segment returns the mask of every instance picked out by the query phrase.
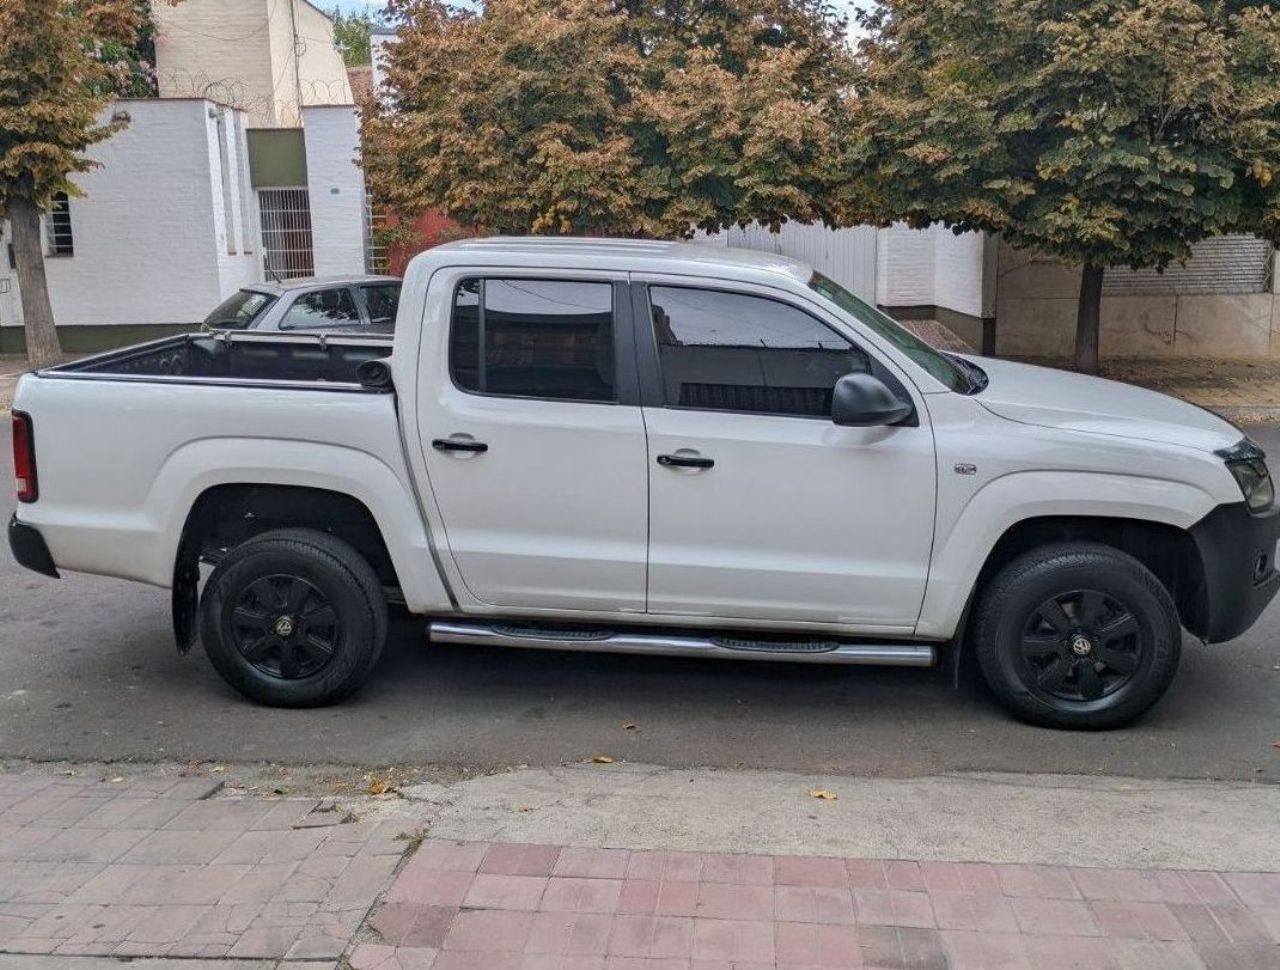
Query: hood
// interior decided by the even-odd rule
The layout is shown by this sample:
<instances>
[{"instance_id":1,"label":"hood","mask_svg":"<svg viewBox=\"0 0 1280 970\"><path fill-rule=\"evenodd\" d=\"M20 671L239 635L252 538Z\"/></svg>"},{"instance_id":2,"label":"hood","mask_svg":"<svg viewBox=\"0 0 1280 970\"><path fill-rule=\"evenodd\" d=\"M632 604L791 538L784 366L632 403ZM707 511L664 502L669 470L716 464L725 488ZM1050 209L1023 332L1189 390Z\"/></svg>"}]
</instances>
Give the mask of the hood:
<instances>
[{"instance_id":1,"label":"hood","mask_svg":"<svg viewBox=\"0 0 1280 970\"><path fill-rule=\"evenodd\" d=\"M1096 377L1003 360L972 357L972 361L988 373L989 386L972 399L1000 417L1025 424L1166 443L1209 452L1236 444L1244 436L1240 430L1211 412L1165 394Z\"/></svg>"}]
</instances>

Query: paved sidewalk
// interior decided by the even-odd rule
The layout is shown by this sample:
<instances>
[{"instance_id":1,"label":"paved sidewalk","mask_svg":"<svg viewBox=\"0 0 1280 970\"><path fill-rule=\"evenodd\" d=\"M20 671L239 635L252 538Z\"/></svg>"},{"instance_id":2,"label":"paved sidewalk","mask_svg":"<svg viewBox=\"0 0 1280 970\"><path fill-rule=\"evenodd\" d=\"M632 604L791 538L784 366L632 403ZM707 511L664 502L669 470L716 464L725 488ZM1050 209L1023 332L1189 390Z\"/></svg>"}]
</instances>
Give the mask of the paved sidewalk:
<instances>
[{"instance_id":1,"label":"paved sidewalk","mask_svg":"<svg viewBox=\"0 0 1280 970\"><path fill-rule=\"evenodd\" d=\"M100 970L123 958L146 970L813 970L820 967L864 967L882 970L1218 970L1280 967L1280 872L1276 833L1280 788L1050 776L950 776L928 779L862 779L614 764L586 764L412 783L389 795L297 798L230 794L219 779L241 780L245 769L221 767L200 777L176 766L0 772L0 970Z\"/></svg>"},{"instance_id":2,"label":"paved sidewalk","mask_svg":"<svg viewBox=\"0 0 1280 970\"><path fill-rule=\"evenodd\" d=\"M211 798L221 781L150 774L130 781L23 773L0 776L0 954L78 956L239 958L319 960L317 967L333 967L408 848L403 822L351 822L342 811L324 811L318 799ZM16 957L0 957L0 967L70 966Z\"/></svg>"},{"instance_id":3,"label":"paved sidewalk","mask_svg":"<svg viewBox=\"0 0 1280 970\"><path fill-rule=\"evenodd\" d=\"M806 970L858 967L903 970L1129 970L1280 967L1280 874L1111 870L1041 866L570 848L550 845L427 841L409 862L371 918L369 931L349 957L354 970Z\"/></svg>"}]
</instances>

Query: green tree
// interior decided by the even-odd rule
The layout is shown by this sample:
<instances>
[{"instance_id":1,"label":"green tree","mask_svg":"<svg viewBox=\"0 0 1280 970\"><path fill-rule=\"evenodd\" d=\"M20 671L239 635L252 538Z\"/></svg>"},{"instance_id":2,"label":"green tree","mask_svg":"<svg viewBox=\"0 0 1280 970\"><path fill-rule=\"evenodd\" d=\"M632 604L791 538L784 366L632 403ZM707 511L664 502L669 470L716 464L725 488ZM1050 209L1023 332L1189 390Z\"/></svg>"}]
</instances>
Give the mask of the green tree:
<instances>
[{"instance_id":1,"label":"green tree","mask_svg":"<svg viewBox=\"0 0 1280 970\"><path fill-rule=\"evenodd\" d=\"M118 92L137 93L152 66L138 52L139 40L148 36L149 6L136 0L3 0L0 4L0 215L11 221L16 270L21 293L28 358L35 367L57 360L61 352L49 299L41 240L40 215L56 192L78 193L69 176L94 167L83 152L119 129L120 121L101 123L100 114Z\"/></svg>"},{"instance_id":2,"label":"green tree","mask_svg":"<svg viewBox=\"0 0 1280 970\"><path fill-rule=\"evenodd\" d=\"M392 4L402 41L390 48L388 76L393 101L366 118L364 164L377 201L407 215L434 207L464 224L490 231L665 236L759 220L777 226L787 219L839 221L832 200L841 175L839 145L852 64L842 21L823 0L489 0L478 14L428 0L401 0Z\"/></svg>"},{"instance_id":3,"label":"green tree","mask_svg":"<svg viewBox=\"0 0 1280 970\"><path fill-rule=\"evenodd\" d=\"M1101 286L1107 267L1161 267L1187 258L1193 242L1228 231L1280 235L1280 28L1275 2L1256 0L881 0L864 19L863 68L848 164L854 176L846 190L846 204L873 218L999 232L1014 246L1030 248L1083 268L1075 350L1077 369L1096 372Z\"/></svg>"},{"instance_id":4,"label":"green tree","mask_svg":"<svg viewBox=\"0 0 1280 970\"><path fill-rule=\"evenodd\" d=\"M335 43L343 58L344 64L348 67L353 67L369 65L371 61L370 36L373 29L379 25L379 20L365 13L344 14L340 8L335 7L330 14L334 27Z\"/></svg>"}]
</instances>

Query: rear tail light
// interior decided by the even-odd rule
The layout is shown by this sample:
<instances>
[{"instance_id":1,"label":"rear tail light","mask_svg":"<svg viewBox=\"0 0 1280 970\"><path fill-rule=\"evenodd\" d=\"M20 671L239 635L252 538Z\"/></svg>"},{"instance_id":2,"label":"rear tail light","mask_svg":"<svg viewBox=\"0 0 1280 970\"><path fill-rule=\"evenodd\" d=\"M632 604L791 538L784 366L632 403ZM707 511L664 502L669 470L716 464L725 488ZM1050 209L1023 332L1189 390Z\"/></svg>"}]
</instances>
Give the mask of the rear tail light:
<instances>
[{"instance_id":1,"label":"rear tail light","mask_svg":"<svg viewBox=\"0 0 1280 970\"><path fill-rule=\"evenodd\" d=\"M29 503L36 501L38 495L37 474L32 423L29 415L15 410L12 414L12 437L17 498L20 502Z\"/></svg>"}]
</instances>

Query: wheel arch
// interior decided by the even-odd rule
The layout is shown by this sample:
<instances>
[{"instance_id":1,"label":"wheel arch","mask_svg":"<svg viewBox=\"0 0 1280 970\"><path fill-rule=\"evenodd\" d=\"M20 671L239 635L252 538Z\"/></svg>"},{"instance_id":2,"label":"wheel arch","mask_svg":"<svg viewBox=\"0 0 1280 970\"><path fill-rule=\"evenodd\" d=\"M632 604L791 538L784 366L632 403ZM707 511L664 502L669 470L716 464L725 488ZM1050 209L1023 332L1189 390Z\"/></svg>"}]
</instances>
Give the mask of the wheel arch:
<instances>
[{"instance_id":1,"label":"wheel arch","mask_svg":"<svg viewBox=\"0 0 1280 970\"><path fill-rule=\"evenodd\" d=\"M290 527L315 529L333 535L349 544L367 560L385 588L399 589L401 585L395 563L376 518L362 501L344 492L313 486L236 482L210 486L200 493L192 504L182 528L181 546L196 553L205 561L216 562L226 550L266 532Z\"/></svg>"},{"instance_id":2,"label":"wheel arch","mask_svg":"<svg viewBox=\"0 0 1280 970\"><path fill-rule=\"evenodd\" d=\"M226 538L246 539L268 528L310 527L333 533L359 550L373 564L383 584L399 589L410 610L420 613L448 607L450 598L435 561L424 518L403 475L370 453L336 445L269 439L202 439L174 451L154 480L145 506L166 543L155 551L157 584L164 585L193 554L210 547L209 537L221 530Z\"/></svg>"},{"instance_id":3,"label":"wheel arch","mask_svg":"<svg viewBox=\"0 0 1280 970\"><path fill-rule=\"evenodd\" d=\"M988 553L970 591L970 602L1006 564L1029 550L1049 543L1076 541L1095 542L1129 554L1147 567L1168 590L1173 599L1183 626L1196 635L1203 636L1208 620L1204 562L1190 532L1170 524L1135 518L1079 515L1033 517L1018 521L1006 529Z\"/></svg>"}]
</instances>

